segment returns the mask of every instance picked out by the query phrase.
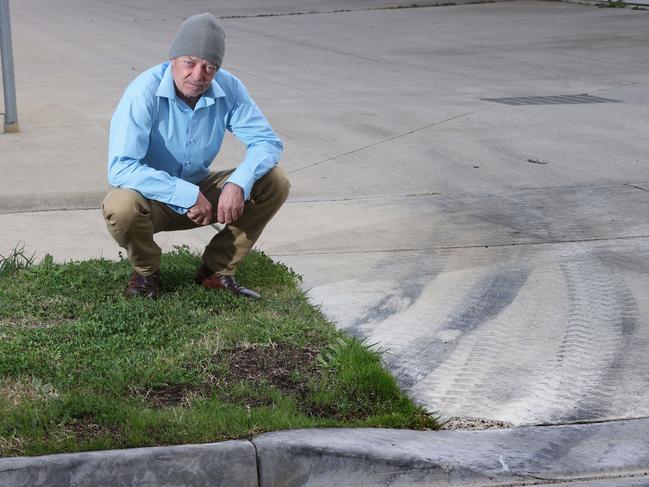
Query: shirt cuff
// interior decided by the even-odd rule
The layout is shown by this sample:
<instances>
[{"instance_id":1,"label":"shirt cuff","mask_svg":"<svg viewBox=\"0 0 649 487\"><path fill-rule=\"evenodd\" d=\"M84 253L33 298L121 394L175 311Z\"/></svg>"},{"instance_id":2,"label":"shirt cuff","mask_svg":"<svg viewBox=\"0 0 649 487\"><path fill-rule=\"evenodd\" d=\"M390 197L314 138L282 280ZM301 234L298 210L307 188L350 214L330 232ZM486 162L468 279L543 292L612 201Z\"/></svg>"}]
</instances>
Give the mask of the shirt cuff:
<instances>
[{"instance_id":1,"label":"shirt cuff","mask_svg":"<svg viewBox=\"0 0 649 487\"><path fill-rule=\"evenodd\" d=\"M248 200L254 183L255 182L253 174L244 166L240 165L231 175L227 180L226 183L233 183L239 186L243 189L244 193L244 200Z\"/></svg>"},{"instance_id":2,"label":"shirt cuff","mask_svg":"<svg viewBox=\"0 0 649 487\"><path fill-rule=\"evenodd\" d=\"M171 200L168 206L178 213L183 214L187 212L189 208L195 205L198 198L199 191L199 187L196 185L179 178L176 178L176 186Z\"/></svg>"}]
</instances>

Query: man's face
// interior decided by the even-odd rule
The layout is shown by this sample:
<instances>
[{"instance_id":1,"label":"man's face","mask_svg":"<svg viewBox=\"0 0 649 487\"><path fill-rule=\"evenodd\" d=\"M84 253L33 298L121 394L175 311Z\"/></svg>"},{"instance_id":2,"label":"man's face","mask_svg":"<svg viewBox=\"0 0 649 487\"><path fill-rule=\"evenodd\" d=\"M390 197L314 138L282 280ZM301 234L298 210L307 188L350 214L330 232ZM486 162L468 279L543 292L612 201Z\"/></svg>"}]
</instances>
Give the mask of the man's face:
<instances>
[{"instance_id":1,"label":"man's face","mask_svg":"<svg viewBox=\"0 0 649 487\"><path fill-rule=\"evenodd\" d=\"M179 56L171 61L172 74L176 88L184 97L191 98L195 98L200 96L207 90L217 71L217 67L208 61L192 56Z\"/></svg>"}]
</instances>

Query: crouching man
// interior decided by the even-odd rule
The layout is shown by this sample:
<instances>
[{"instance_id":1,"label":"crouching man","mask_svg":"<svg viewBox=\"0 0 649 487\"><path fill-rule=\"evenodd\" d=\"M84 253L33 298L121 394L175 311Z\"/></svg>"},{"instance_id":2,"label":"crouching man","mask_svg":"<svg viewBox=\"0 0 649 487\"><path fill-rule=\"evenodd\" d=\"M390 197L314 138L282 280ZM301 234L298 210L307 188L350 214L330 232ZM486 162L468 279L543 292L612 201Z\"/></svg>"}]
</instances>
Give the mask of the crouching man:
<instances>
[{"instance_id":1,"label":"crouching man","mask_svg":"<svg viewBox=\"0 0 649 487\"><path fill-rule=\"evenodd\" d=\"M103 213L109 232L118 244L125 249L134 270L126 291L129 296L157 298L159 294L161 250L152 237L155 232L190 229L216 222L224 224L223 230L216 234L206 247L195 280L206 288L221 289L244 297L259 298L257 293L239 285L233 278L237 265L253 246L266 225L286 200L290 188L286 173L277 164L284 147L240 80L222 68L225 35L222 26L213 15L206 13L190 17L183 22L170 47L169 61L153 67L141 74L128 85L114 113L110 128L108 178L111 188L103 203ZM210 166L219 151L226 129L247 146L245 159L234 169L210 171Z\"/></svg>"}]
</instances>

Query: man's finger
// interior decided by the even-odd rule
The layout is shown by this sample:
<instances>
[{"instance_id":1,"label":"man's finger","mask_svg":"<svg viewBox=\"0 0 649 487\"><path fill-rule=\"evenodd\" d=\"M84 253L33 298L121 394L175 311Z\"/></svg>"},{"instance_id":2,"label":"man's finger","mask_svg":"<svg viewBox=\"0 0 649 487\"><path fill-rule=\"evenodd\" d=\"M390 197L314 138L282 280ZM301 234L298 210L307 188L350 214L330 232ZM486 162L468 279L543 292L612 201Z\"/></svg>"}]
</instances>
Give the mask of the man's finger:
<instances>
[{"instance_id":1,"label":"man's finger","mask_svg":"<svg viewBox=\"0 0 649 487\"><path fill-rule=\"evenodd\" d=\"M217 209L217 221L220 223L224 223L224 214L223 205L219 203Z\"/></svg>"},{"instance_id":2,"label":"man's finger","mask_svg":"<svg viewBox=\"0 0 649 487\"><path fill-rule=\"evenodd\" d=\"M231 223L231 218L229 209L225 208L223 214L223 222L224 224L228 224Z\"/></svg>"}]
</instances>

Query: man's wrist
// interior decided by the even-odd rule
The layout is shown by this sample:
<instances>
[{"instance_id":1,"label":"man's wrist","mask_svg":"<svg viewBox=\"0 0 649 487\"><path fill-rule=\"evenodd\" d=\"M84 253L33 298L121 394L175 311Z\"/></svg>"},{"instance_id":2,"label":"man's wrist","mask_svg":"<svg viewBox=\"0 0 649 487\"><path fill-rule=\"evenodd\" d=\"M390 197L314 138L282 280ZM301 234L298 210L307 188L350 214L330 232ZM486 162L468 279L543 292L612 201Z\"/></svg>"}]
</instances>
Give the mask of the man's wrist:
<instances>
[{"instance_id":1,"label":"man's wrist","mask_svg":"<svg viewBox=\"0 0 649 487\"><path fill-rule=\"evenodd\" d=\"M235 183L229 181L224 184L223 188L224 190L226 186L230 185L235 187L239 189L243 196L244 190L242 187Z\"/></svg>"}]
</instances>

